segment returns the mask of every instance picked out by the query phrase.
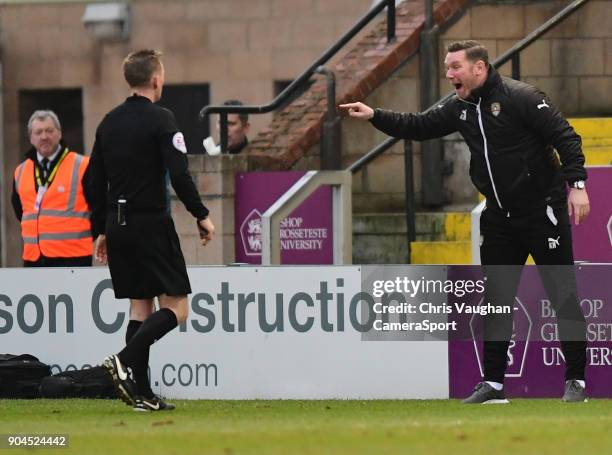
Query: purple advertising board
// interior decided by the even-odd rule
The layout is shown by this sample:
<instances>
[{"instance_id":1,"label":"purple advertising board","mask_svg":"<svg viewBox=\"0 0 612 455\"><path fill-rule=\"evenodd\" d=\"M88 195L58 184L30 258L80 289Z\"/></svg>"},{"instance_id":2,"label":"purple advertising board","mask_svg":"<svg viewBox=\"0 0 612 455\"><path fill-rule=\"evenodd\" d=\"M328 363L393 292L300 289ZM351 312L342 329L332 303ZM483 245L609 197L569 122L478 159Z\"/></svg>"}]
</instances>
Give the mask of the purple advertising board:
<instances>
[{"instance_id":1,"label":"purple advertising board","mask_svg":"<svg viewBox=\"0 0 612 455\"><path fill-rule=\"evenodd\" d=\"M576 261L582 261L608 263L612 263L612 166L599 166L595 167L587 167L588 178L587 183L587 190L591 207L590 213L584 222L577 226L572 224L574 255Z\"/></svg>"},{"instance_id":2,"label":"purple advertising board","mask_svg":"<svg viewBox=\"0 0 612 455\"><path fill-rule=\"evenodd\" d=\"M504 385L508 397L559 397L563 394L565 363L558 339L557 325L549 300L541 282L537 266L525 266L522 272L521 279L514 304L513 333L507 356L508 365ZM575 267L579 301L587 323L587 341L586 372L587 392L590 397L612 397L612 285L612 264L584 264ZM461 335L449 341L449 392L451 398L466 398L482 377L483 368L482 357L482 342L474 329L479 323L477 314L458 322L463 331ZM452 267L448 274L455 279L482 275L478 267Z\"/></svg>"},{"instance_id":3,"label":"purple advertising board","mask_svg":"<svg viewBox=\"0 0 612 455\"><path fill-rule=\"evenodd\" d=\"M286 172L257 172L237 173L236 178L235 217L235 240L236 262L255 264L261 264L261 215L296 182L303 176L306 172L288 171ZM317 190L286 218L281 223L281 264L333 264L332 211L331 188L324 186Z\"/></svg>"}]
</instances>

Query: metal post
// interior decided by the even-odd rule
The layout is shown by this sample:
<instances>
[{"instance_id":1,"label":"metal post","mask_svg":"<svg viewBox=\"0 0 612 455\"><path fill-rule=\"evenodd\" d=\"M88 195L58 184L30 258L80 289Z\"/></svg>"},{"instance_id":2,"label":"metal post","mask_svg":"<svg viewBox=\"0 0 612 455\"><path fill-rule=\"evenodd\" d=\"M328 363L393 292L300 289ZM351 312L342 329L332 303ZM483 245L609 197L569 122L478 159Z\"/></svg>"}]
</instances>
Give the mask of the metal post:
<instances>
[{"instance_id":1,"label":"metal post","mask_svg":"<svg viewBox=\"0 0 612 455\"><path fill-rule=\"evenodd\" d=\"M433 0L425 0L425 8L426 12L425 17L425 26L426 30L428 30L432 28L435 24L434 25L433 10Z\"/></svg>"},{"instance_id":2,"label":"metal post","mask_svg":"<svg viewBox=\"0 0 612 455\"><path fill-rule=\"evenodd\" d=\"M352 264L352 219L351 189L349 185L343 184L331 186L332 190L333 250L333 264Z\"/></svg>"},{"instance_id":3,"label":"metal post","mask_svg":"<svg viewBox=\"0 0 612 455\"><path fill-rule=\"evenodd\" d=\"M520 80L520 52L518 52L513 55L511 60L512 68L512 78L516 80Z\"/></svg>"},{"instance_id":4,"label":"metal post","mask_svg":"<svg viewBox=\"0 0 612 455\"><path fill-rule=\"evenodd\" d=\"M333 203L332 211L333 223L334 264L339 265L352 263L352 210L351 197L352 174L347 171L308 171L263 213L261 218L262 236L262 265L280 264L281 253L280 242L280 222L307 199L313 192L323 185L328 185L335 189L332 193Z\"/></svg>"},{"instance_id":5,"label":"metal post","mask_svg":"<svg viewBox=\"0 0 612 455\"><path fill-rule=\"evenodd\" d=\"M439 84L438 80L439 70L438 60L439 56L438 48L439 34L439 29L433 18L433 0L425 0L426 14L426 29L421 32L420 39L420 84L421 110L425 110L439 99ZM432 139L421 143L421 174L428 177L422 179L422 201L425 206L436 207L445 203L445 197L443 187L443 178L445 171L445 164L443 158L443 147L441 139Z\"/></svg>"},{"instance_id":6,"label":"metal post","mask_svg":"<svg viewBox=\"0 0 612 455\"><path fill-rule=\"evenodd\" d=\"M335 92L336 84L334 72L322 66L316 68L316 73L325 74L327 81L327 110L325 119L322 126L320 145L320 150L321 170L341 170L341 119L337 112L336 105L336 96Z\"/></svg>"},{"instance_id":7,"label":"metal post","mask_svg":"<svg viewBox=\"0 0 612 455\"><path fill-rule=\"evenodd\" d=\"M405 179L405 196L406 218L407 240L407 246L408 254L407 263L411 263L411 242L415 241L416 237L415 216L414 185L413 162L413 158L412 141L408 140L404 140L404 157Z\"/></svg>"},{"instance_id":8,"label":"metal post","mask_svg":"<svg viewBox=\"0 0 612 455\"><path fill-rule=\"evenodd\" d=\"M220 115L220 143L221 153L228 153L228 134L227 130L228 126L227 116L228 116L227 112L222 112L218 115Z\"/></svg>"},{"instance_id":9,"label":"metal post","mask_svg":"<svg viewBox=\"0 0 612 455\"><path fill-rule=\"evenodd\" d=\"M395 0L387 0L387 42L389 43L395 41L396 37L396 11Z\"/></svg>"}]
</instances>

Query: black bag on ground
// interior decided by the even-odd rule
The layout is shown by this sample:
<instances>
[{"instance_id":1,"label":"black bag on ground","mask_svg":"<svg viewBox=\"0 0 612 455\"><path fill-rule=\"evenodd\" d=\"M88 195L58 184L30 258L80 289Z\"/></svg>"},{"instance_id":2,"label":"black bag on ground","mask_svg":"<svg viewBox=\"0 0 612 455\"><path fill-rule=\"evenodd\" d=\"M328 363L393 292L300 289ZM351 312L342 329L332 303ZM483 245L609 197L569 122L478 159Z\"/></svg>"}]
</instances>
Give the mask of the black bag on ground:
<instances>
[{"instance_id":1,"label":"black bag on ground","mask_svg":"<svg viewBox=\"0 0 612 455\"><path fill-rule=\"evenodd\" d=\"M65 371L55 375L44 378L41 383L40 390L42 397L47 398L116 398L116 394L113 382L111 376L105 368L101 366L94 366L94 367L78 370Z\"/></svg>"},{"instance_id":2,"label":"black bag on ground","mask_svg":"<svg viewBox=\"0 0 612 455\"><path fill-rule=\"evenodd\" d=\"M38 358L28 354L17 355L11 354L0 354L0 398L40 398L40 393L39 389L42 378L51 375L49 366L39 361Z\"/></svg>"}]
</instances>

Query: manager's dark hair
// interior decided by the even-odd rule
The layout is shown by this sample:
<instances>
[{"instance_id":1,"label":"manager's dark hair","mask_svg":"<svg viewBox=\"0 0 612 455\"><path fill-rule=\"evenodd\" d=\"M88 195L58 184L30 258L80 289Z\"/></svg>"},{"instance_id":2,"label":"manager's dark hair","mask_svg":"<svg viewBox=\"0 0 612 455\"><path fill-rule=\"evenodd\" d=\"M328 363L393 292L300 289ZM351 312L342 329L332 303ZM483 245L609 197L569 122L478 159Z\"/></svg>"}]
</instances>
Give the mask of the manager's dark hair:
<instances>
[{"instance_id":1,"label":"manager's dark hair","mask_svg":"<svg viewBox=\"0 0 612 455\"><path fill-rule=\"evenodd\" d=\"M473 40L465 40L451 43L447 46L447 52L456 52L461 50L465 50L467 59L474 63L479 60L483 61L488 68L489 64L489 60L488 51L484 45L477 41Z\"/></svg>"}]
</instances>

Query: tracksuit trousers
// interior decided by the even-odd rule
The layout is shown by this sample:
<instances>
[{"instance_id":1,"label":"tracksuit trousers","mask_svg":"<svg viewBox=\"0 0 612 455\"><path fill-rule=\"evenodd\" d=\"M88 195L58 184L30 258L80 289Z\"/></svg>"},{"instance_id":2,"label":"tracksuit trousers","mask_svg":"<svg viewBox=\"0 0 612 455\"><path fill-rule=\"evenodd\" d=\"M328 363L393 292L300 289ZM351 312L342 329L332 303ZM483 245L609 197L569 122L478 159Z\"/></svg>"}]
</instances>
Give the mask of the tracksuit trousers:
<instances>
[{"instance_id":1,"label":"tracksuit trousers","mask_svg":"<svg viewBox=\"0 0 612 455\"><path fill-rule=\"evenodd\" d=\"M480 255L484 274L487 278L485 289L485 300L494 305L508 305L513 308L522 268L530 254L534 260L542 282L557 316L561 346L566 362L565 380L584 379L586 360L586 322L579 304L573 262L572 242L570 221L566 206L545 206L520 213L502 211L495 207L487 207L481 215L480 225L481 237ZM507 354L513 330L512 311L508 314L488 314L484 319L484 380L503 383L507 362Z\"/></svg>"}]
</instances>

